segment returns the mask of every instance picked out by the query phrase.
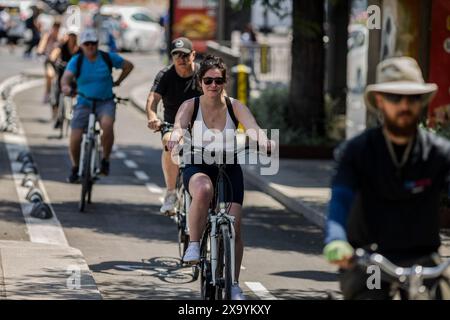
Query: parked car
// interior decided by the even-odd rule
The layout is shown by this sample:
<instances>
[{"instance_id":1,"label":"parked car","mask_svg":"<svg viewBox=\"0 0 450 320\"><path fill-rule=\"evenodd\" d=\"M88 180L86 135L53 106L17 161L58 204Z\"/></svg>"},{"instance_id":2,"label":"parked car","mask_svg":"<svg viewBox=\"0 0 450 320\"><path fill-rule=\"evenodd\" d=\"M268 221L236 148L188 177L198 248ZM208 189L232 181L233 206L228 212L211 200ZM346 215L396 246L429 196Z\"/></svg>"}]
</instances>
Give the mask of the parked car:
<instances>
[{"instance_id":1,"label":"parked car","mask_svg":"<svg viewBox=\"0 0 450 320\"><path fill-rule=\"evenodd\" d=\"M122 50L137 51L154 51L159 50L162 40L163 30L158 21L158 18L153 15L150 10L144 7L134 6L103 5L100 10L101 15L110 15L116 17L120 23L120 34L121 38L120 45Z\"/></svg>"}]
</instances>

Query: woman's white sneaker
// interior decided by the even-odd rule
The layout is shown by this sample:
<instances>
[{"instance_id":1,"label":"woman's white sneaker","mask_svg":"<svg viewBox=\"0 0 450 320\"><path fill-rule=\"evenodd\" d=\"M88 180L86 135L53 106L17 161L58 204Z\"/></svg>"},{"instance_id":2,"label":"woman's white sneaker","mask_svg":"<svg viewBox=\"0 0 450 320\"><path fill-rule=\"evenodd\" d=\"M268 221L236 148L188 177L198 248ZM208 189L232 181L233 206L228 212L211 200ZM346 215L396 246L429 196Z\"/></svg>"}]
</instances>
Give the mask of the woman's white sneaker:
<instances>
[{"instance_id":1,"label":"woman's white sneaker","mask_svg":"<svg viewBox=\"0 0 450 320\"><path fill-rule=\"evenodd\" d=\"M200 246L199 242L190 242L188 247L183 258L183 262L189 264L196 264L199 262L200 258Z\"/></svg>"}]
</instances>

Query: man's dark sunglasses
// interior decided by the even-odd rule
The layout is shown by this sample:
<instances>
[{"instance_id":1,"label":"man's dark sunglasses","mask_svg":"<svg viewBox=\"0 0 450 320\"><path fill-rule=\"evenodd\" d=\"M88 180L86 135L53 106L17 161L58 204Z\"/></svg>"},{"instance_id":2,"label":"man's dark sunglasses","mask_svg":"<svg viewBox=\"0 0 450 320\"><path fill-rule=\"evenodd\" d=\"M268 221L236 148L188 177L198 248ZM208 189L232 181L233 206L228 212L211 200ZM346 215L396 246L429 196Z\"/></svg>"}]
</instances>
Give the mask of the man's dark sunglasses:
<instances>
[{"instance_id":1,"label":"man's dark sunglasses","mask_svg":"<svg viewBox=\"0 0 450 320\"><path fill-rule=\"evenodd\" d=\"M176 58L180 58L185 59L189 57L190 55L190 53L177 52L173 52L175 53L172 53L172 57Z\"/></svg>"},{"instance_id":2,"label":"man's dark sunglasses","mask_svg":"<svg viewBox=\"0 0 450 320\"><path fill-rule=\"evenodd\" d=\"M98 42L97 42L87 41L89 42L84 42L84 45L87 46L92 46L90 45L94 46L98 44Z\"/></svg>"},{"instance_id":3,"label":"man's dark sunglasses","mask_svg":"<svg viewBox=\"0 0 450 320\"><path fill-rule=\"evenodd\" d=\"M224 78L220 77L215 78L209 77L204 77L202 80L205 85L211 85L213 81L218 85L221 85L225 83L225 82Z\"/></svg>"},{"instance_id":4,"label":"man's dark sunglasses","mask_svg":"<svg viewBox=\"0 0 450 320\"><path fill-rule=\"evenodd\" d=\"M413 103L421 101L422 97L422 95L421 94L407 95L399 94L387 93L383 93L384 98L388 101L396 104L398 103L405 97L409 103Z\"/></svg>"}]
</instances>

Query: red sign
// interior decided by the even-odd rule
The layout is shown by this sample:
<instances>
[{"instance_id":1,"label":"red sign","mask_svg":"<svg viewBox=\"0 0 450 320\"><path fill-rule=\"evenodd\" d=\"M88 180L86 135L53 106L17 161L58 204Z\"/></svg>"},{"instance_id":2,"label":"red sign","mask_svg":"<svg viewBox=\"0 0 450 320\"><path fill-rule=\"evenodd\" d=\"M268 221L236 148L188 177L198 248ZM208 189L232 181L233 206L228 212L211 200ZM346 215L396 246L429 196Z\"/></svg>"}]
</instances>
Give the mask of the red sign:
<instances>
[{"instance_id":1,"label":"red sign","mask_svg":"<svg viewBox=\"0 0 450 320\"><path fill-rule=\"evenodd\" d=\"M173 33L172 40L178 37L184 36L192 41L196 51L201 53L206 52L206 41L215 39L216 35L216 12L217 2L215 1L199 0L173 0L174 8L174 21L172 27Z\"/></svg>"},{"instance_id":2,"label":"red sign","mask_svg":"<svg viewBox=\"0 0 450 320\"><path fill-rule=\"evenodd\" d=\"M432 6L431 38L430 57L430 68L429 81L437 84L439 89L435 97L429 107L429 118L432 125L439 123L450 121L450 1L446 0L434 0Z\"/></svg>"}]
</instances>

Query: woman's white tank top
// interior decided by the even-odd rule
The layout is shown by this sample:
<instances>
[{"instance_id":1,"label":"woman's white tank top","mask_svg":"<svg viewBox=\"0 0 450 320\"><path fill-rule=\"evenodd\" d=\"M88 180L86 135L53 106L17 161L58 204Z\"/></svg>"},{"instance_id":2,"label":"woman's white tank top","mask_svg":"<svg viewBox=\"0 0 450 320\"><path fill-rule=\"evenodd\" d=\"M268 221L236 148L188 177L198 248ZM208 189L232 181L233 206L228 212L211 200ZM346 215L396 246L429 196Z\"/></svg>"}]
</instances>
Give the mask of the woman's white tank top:
<instances>
[{"instance_id":1,"label":"woman's white tank top","mask_svg":"<svg viewBox=\"0 0 450 320\"><path fill-rule=\"evenodd\" d=\"M195 120L192 129L192 139L194 147L201 147L210 150L222 151L220 150L233 151L235 146L236 127L228 111L228 108L226 108L226 123L224 129L221 131L217 129L209 129L206 125L203 118L201 105L199 105L199 109ZM232 104L234 99L230 98Z\"/></svg>"}]
</instances>

